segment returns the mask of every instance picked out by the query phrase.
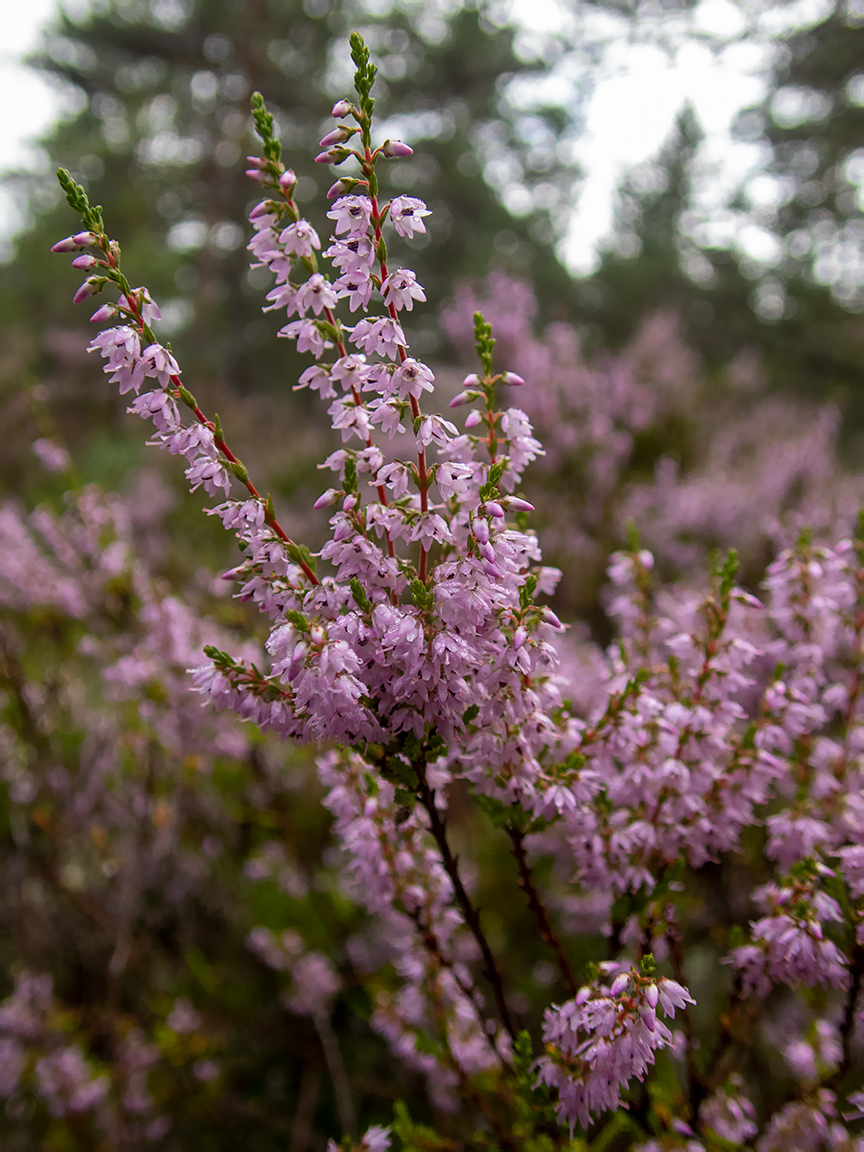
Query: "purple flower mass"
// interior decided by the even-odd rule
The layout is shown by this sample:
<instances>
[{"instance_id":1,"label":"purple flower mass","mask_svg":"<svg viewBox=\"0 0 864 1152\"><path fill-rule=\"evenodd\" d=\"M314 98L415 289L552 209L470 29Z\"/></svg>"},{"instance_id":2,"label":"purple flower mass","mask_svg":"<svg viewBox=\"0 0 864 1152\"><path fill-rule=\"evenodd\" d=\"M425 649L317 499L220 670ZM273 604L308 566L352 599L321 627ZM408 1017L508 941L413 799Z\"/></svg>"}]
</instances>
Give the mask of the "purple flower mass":
<instances>
[{"instance_id":1,"label":"purple flower mass","mask_svg":"<svg viewBox=\"0 0 864 1152\"><path fill-rule=\"evenodd\" d=\"M366 1026L425 1084L435 1114L455 1132L481 1124L483 1147L568 1149L575 1129L639 1149L861 1149L859 999L864 969L864 678L864 536L838 513L823 539L789 528L772 500L749 548L774 551L759 586L740 583L734 553L701 571L689 537L716 516L710 472L684 477L662 460L653 482L620 482L637 435L682 403L688 361L661 387L640 379L629 352L600 366L583 361L573 330L560 323L535 338L530 291L500 277L491 279L489 307L510 362L493 355L492 328L462 287L441 321L459 346L473 340L480 363L436 408L434 369L413 354L406 328L427 297L410 268L388 266L388 246L424 233L429 210L418 197L380 193L387 158L411 155L400 141L374 146L368 51L353 36L357 101L339 100L321 162L358 161L326 215L333 227L325 248L294 196L298 181L282 167L262 98L252 100L265 157L248 161L260 200L250 212L252 261L275 276L263 310L286 312L280 334L313 358L296 383L325 399L335 441L315 508L327 510L329 533L315 554L289 535L226 437L181 381L181 368L153 330L160 316L146 288L130 288L100 215L66 173L60 179L85 228L53 248L97 269L76 300L115 284L119 298L92 316L105 327L90 344L132 412L153 422L151 443L185 459L188 488L218 499L208 509L239 542L242 559L222 578L264 621L263 645L242 644L166 591L134 554L135 530L121 504L86 488L62 515L0 505L0 598L10 611L50 613L82 623L76 654L96 661L111 701L137 703L151 741L181 762L249 753L258 746L230 713L280 743L312 744L332 830L322 870L311 880L278 837L248 855L245 880L302 903L332 891L352 934L331 954L316 927L276 924L275 902L262 899L245 937L247 953L284 982L280 1003L318 1036L341 1125L357 1131L333 1019L363 999ZM25 973L0 1009L0 1094L12 1099L26 1081L52 1114L91 1113L107 1131L118 1108L147 1115L151 1140L169 1131L148 1087L151 1070L186 1053L197 1085L220 1084L231 1062L206 1051L206 1017L180 996L164 1006L160 1048L128 1029L113 1073L65 1036L48 981ZM604 647L544 601L601 559L607 573L604 609L614 639ZM461 805L513 856L495 876L494 898L478 879L470 848L454 849ZM523 932L546 958L519 976L522 949L479 904L512 905L517 882L525 901ZM110 639L99 612L118 586L134 590L139 634ZM374 1123L352 1148L381 1152L414 1136L398 1108L394 1130ZM147 800L153 833L140 858L166 859L174 811ZM737 1071L751 1050L764 1068L783 1063L786 1079L764 1092ZM646 539L603 541L600 525L621 513L647 525ZM119 738L105 719L92 732L112 781ZM531 514L539 506L561 568L545 564ZM48 469L67 467L62 448L43 438L34 449ZM57 785L89 819L106 801ZM642 340L682 351L662 317ZM746 497L731 478L723 496L737 521ZM584 486L568 501L559 494L579 460ZM178 892L209 866L197 861L171 879ZM125 937L116 947L124 965L133 946ZM553 479L553 500L531 474ZM217 838L201 854L218 859Z\"/></svg>"}]
</instances>

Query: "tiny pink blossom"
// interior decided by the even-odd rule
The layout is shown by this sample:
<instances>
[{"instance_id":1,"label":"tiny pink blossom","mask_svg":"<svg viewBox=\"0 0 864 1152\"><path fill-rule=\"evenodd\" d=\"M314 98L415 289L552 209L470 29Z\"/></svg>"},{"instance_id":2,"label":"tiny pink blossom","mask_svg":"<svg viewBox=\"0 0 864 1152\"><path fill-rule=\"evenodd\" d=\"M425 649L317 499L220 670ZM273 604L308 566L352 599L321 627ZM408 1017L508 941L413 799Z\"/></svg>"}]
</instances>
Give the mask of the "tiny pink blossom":
<instances>
[{"instance_id":1,"label":"tiny pink blossom","mask_svg":"<svg viewBox=\"0 0 864 1152\"><path fill-rule=\"evenodd\" d=\"M426 228L422 218L431 214L423 201L418 198L403 195L395 197L390 204L390 218L397 233L403 237L410 237L416 233L426 233Z\"/></svg>"},{"instance_id":2,"label":"tiny pink blossom","mask_svg":"<svg viewBox=\"0 0 864 1152\"><path fill-rule=\"evenodd\" d=\"M382 284L382 293L386 304L393 305L397 310L404 308L409 311L413 310L414 300L424 302L426 298L423 288L416 280L415 274L407 269L398 269L387 277Z\"/></svg>"},{"instance_id":3,"label":"tiny pink blossom","mask_svg":"<svg viewBox=\"0 0 864 1152\"><path fill-rule=\"evenodd\" d=\"M321 249L320 241L316 231L307 221L301 220L288 225L281 233L279 239L287 253L303 257L311 258L314 249Z\"/></svg>"},{"instance_id":4,"label":"tiny pink blossom","mask_svg":"<svg viewBox=\"0 0 864 1152\"><path fill-rule=\"evenodd\" d=\"M352 237L357 236L365 236L370 224L371 216L371 200L367 196L347 195L337 200L331 210L327 212L327 217L335 221L334 230L336 235L347 234Z\"/></svg>"}]
</instances>

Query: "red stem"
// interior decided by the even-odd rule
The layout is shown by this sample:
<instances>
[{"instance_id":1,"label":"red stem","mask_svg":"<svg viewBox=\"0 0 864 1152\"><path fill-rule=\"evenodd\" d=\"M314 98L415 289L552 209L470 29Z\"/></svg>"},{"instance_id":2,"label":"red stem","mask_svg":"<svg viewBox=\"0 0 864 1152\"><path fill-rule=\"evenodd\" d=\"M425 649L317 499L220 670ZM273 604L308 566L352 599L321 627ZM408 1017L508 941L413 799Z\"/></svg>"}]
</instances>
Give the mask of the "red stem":
<instances>
[{"instance_id":1,"label":"red stem","mask_svg":"<svg viewBox=\"0 0 864 1152\"><path fill-rule=\"evenodd\" d=\"M296 546L281 526L275 516L268 511L267 504L255 486L248 478L242 482L251 496L259 501L264 506L266 523L285 544ZM230 449L224 439L215 434L215 424L208 419L196 403L190 406L197 419L213 433L216 446L230 463L241 464L240 460ZM130 291L124 293L133 317L143 336L145 325L140 304L134 293ZM312 585L319 585L319 580L309 565L301 558L298 565ZM177 374L171 374L170 380L174 388L176 397L180 399L180 390L183 386ZM117 265L116 257L105 246L106 255L110 266L116 270Z\"/></svg>"},{"instance_id":2,"label":"red stem","mask_svg":"<svg viewBox=\"0 0 864 1152\"><path fill-rule=\"evenodd\" d=\"M425 453L425 449L421 446L418 450L418 471L421 512L428 512L428 495L429 481ZM381 219L377 196L372 194L370 185L370 193L376 252L378 253L382 234L381 229ZM418 573L419 579L425 583L428 570L428 550L421 546L420 559ZM368 180L372 172L372 154L367 144L365 151L364 170ZM415 397L411 396L410 401L412 416L415 421L421 416L419 405ZM388 275L386 260L377 255L382 284ZM397 309L392 301L387 307L390 317L399 324ZM400 362L404 364L408 357L405 347L399 344L398 349Z\"/></svg>"}]
</instances>

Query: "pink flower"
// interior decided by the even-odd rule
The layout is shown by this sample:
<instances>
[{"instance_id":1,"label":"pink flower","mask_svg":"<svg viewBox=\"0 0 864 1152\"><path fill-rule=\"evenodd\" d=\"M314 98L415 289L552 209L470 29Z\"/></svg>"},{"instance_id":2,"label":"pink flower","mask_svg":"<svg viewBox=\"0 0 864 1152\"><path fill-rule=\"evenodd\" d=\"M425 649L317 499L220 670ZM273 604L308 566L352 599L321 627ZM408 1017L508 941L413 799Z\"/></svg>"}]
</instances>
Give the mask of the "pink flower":
<instances>
[{"instance_id":1,"label":"pink flower","mask_svg":"<svg viewBox=\"0 0 864 1152\"><path fill-rule=\"evenodd\" d=\"M365 363L365 357L358 355L348 355L337 360L331 370L331 375L334 380L339 380L344 390L348 391L355 387L360 392L364 383L369 377L371 373L371 367Z\"/></svg>"},{"instance_id":2,"label":"pink flower","mask_svg":"<svg viewBox=\"0 0 864 1152\"><path fill-rule=\"evenodd\" d=\"M404 333L398 322L388 317L373 319L360 319L350 334L350 340L368 354L379 354L394 360L400 346L405 347L407 343Z\"/></svg>"},{"instance_id":3,"label":"pink flower","mask_svg":"<svg viewBox=\"0 0 864 1152\"><path fill-rule=\"evenodd\" d=\"M354 312L359 308L366 308L370 301L374 285L369 276L361 271L353 271L344 273L334 284L334 288L340 298L347 297L349 309Z\"/></svg>"},{"instance_id":4,"label":"pink flower","mask_svg":"<svg viewBox=\"0 0 864 1152\"><path fill-rule=\"evenodd\" d=\"M403 308L412 311L414 300L425 301L426 297L422 286L417 283L415 275L412 271L405 269L399 269L387 276L382 285L382 292L385 301L388 305L392 304L397 310Z\"/></svg>"},{"instance_id":5,"label":"pink flower","mask_svg":"<svg viewBox=\"0 0 864 1152\"><path fill-rule=\"evenodd\" d=\"M401 237L411 237L415 233L426 233L426 228L422 218L431 214L423 201L418 198L402 195L394 198L391 203L389 215L395 229Z\"/></svg>"},{"instance_id":6,"label":"pink flower","mask_svg":"<svg viewBox=\"0 0 864 1152\"><path fill-rule=\"evenodd\" d=\"M335 266L345 273L359 273L367 277L375 259L374 245L367 235L361 235L335 241L324 253L326 257L330 258Z\"/></svg>"},{"instance_id":7,"label":"pink flower","mask_svg":"<svg viewBox=\"0 0 864 1152\"><path fill-rule=\"evenodd\" d=\"M280 233L279 240L287 253L301 257L311 258L314 249L320 249L320 240L314 228L306 220L300 220L289 225Z\"/></svg>"},{"instance_id":8,"label":"pink flower","mask_svg":"<svg viewBox=\"0 0 864 1152\"><path fill-rule=\"evenodd\" d=\"M393 373L388 391L403 400L411 396L418 400L425 391L433 391L434 376L430 368L421 362L409 357Z\"/></svg>"},{"instance_id":9,"label":"pink flower","mask_svg":"<svg viewBox=\"0 0 864 1152\"><path fill-rule=\"evenodd\" d=\"M318 327L313 320L299 320L291 322L280 330L276 335L297 340L297 347L299 352L311 351L316 357L322 356L325 346L325 340Z\"/></svg>"},{"instance_id":10,"label":"pink flower","mask_svg":"<svg viewBox=\"0 0 864 1152\"><path fill-rule=\"evenodd\" d=\"M324 309L331 309L336 306L338 299L337 293L327 279L319 273L314 273L297 291L296 295L298 310L304 312L310 307L315 315L320 315ZM298 350L303 350L300 346L298 340Z\"/></svg>"},{"instance_id":11,"label":"pink flower","mask_svg":"<svg viewBox=\"0 0 864 1152\"><path fill-rule=\"evenodd\" d=\"M371 200L365 196L350 195L342 197L335 202L332 209L326 215L335 222L334 231L337 236L346 233L351 237L361 237L365 236L370 225L371 215Z\"/></svg>"}]
</instances>

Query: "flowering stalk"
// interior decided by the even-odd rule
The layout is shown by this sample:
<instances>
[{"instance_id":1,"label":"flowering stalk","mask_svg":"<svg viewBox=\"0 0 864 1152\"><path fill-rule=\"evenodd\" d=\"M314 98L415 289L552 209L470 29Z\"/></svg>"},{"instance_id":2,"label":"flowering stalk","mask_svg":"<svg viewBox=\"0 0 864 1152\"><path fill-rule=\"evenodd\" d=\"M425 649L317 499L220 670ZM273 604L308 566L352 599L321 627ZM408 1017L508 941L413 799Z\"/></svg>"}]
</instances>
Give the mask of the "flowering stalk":
<instances>
[{"instance_id":1,"label":"flowering stalk","mask_svg":"<svg viewBox=\"0 0 864 1152\"><path fill-rule=\"evenodd\" d=\"M150 325L161 316L145 288L132 289L120 267L120 245L105 234L101 207L93 208L83 188L62 168L56 175L70 205L80 215L85 230L56 243L51 251L64 252L95 248L101 255L78 257L73 265L87 259L87 268L101 268L101 274L89 277L75 295L75 303L103 290L110 281L121 291L117 303L104 305L90 318L96 322L112 319L125 320L124 326L103 331L90 347L101 351L109 362L105 369L122 394L134 389L137 399L129 411L152 418L158 430L156 442L184 455L191 461L186 477L192 482L192 491L202 484L211 496L221 487L228 494L231 474L242 483L261 508L263 520L286 546L287 552L312 584L319 582L302 549L293 543L278 523L269 497L263 498L250 479L247 468L231 450L223 436L218 416L212 422L204 415L193 395L180 382L180 369L168 348L158 343ZM202 431L198 436L181 426L176 405L177 400L192 411ZM139 395L146 378L155 378L161 389Z\"/></svg>"}]
</instances>

